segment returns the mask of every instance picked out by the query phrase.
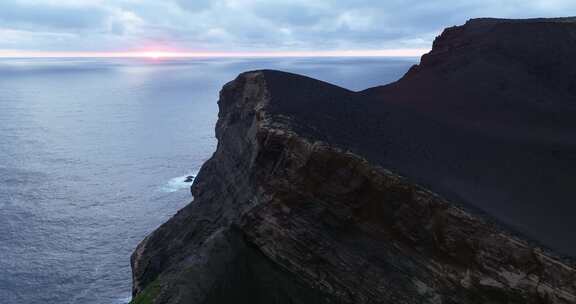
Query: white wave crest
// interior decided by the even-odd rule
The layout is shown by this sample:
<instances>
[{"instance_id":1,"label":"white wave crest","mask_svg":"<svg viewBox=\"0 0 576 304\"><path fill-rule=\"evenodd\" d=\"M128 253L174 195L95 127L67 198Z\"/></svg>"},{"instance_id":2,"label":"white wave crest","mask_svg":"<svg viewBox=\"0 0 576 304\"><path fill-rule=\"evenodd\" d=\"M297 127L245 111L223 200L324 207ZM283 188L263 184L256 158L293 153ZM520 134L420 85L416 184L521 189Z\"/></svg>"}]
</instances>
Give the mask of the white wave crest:
<instances>
[{"instance_id":1,"label":"white wave crest","mask_svg":"<svg viewBox=\"0 0 576 304\"><path fill-rule=\"evenodd\" d=\"M197 172L193 172L185 175L176 177L169 180L161 189L161 191L169 193L176 192L185 189L189 189L193 182L197 174ZM187 182L187 178L192 175L194 178Z\"/></svg>"}]
</instances>

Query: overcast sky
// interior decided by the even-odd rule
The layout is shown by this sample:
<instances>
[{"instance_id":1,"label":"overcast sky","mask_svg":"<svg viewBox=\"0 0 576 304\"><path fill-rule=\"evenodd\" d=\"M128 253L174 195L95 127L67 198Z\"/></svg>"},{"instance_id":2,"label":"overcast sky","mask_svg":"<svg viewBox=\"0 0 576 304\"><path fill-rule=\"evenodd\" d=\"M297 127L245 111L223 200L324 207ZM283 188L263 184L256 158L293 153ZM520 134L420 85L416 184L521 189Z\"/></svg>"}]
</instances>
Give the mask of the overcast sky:
<instances>
[{"instance_id":1,"label":"overcast sky","mask_svg":"<svg viewBox=\"0 0 576 304\"><path fill-rule=\"evenodd\" d=\"M392 49L429 48L433 39L445 27L464 23L469 18L490 16L515 18L565 16L576 15L576 0L51 0L0 0L0 50L57 51L135 51L142 50L242 52L249 51L371 50Z\"/></svg>"}]
</instances>

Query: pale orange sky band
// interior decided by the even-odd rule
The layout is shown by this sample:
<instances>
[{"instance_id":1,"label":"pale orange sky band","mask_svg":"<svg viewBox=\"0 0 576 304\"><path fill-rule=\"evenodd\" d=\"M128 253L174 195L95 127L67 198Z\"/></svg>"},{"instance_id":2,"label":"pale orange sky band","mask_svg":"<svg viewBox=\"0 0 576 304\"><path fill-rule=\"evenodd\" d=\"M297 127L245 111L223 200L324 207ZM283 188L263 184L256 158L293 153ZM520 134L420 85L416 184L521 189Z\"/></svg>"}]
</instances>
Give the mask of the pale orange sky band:
<instances>
[{"instance_id":1,"label":"pale orange sky band","mask_svg":"<svg viewBox=\"0 0 576 304\"><path fill-rule=\"evenodd\" d=\"M418 57L429 51L428 49L387 49L383 50L360 50L338 51L294 51L262 52L166 52L162 51L124 52L76 52L66 51L62 52L54 51L28 51L0 50L0 57L13 57L58 58L75 57L88 58L92 57L117 58L125 57L138 58L183 58L206 57Z\"/></svg>"}]
</instances>

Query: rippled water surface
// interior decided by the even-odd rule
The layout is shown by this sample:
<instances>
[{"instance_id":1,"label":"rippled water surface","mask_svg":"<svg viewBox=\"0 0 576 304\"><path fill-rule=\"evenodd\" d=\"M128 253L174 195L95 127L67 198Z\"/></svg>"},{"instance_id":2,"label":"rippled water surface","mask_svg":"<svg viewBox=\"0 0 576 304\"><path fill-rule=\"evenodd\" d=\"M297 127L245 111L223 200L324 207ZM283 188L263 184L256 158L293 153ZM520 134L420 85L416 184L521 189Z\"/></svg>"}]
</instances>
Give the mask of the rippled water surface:
<instances>
[{"instance_id":1,"label":"rippled water surface","mask_svg":"<svg viewBox=\"0 0 576 304\"><path fill-rule=\"evenodd\" d=\"M327 58L321 59L219 59L167 60L103 59L0 59L0 302L10 304L65 303L127 303L130 299L131 277L129 263L130 254L140 240L191 200L188 183L184 182L185 177L194 174L215 149L214 126L217 116L217 98L220 87L243 71L263 68L284 70L304 74L356 90L396 80L414 63L416 59L366 58Z\"/></svg>"}]
</instances>

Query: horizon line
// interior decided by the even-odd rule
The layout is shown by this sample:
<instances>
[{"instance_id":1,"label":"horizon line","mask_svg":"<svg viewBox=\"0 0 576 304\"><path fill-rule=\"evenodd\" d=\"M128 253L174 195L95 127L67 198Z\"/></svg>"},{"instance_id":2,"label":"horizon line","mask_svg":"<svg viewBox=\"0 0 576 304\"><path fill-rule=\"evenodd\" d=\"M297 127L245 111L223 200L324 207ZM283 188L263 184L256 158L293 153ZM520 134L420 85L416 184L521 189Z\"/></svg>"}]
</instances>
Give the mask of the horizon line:
<instances>
[{"instance_id":1,"label":"horizon line","mask_svg":"<svg viewBox=\"0 0 576 304\"><path fill-rule=\"evenodd\" d=\"M135 51L113 52L96 52L74 51L30 51L8 50L0 50L0 58L152 58L156 59L165 58L226 58L270 57L419 57L431 50L429 49L386 49L384 50L356 50L334 51L286 51L236 52L188 52L166 51Z\"/></svg>"}]
</instances>

